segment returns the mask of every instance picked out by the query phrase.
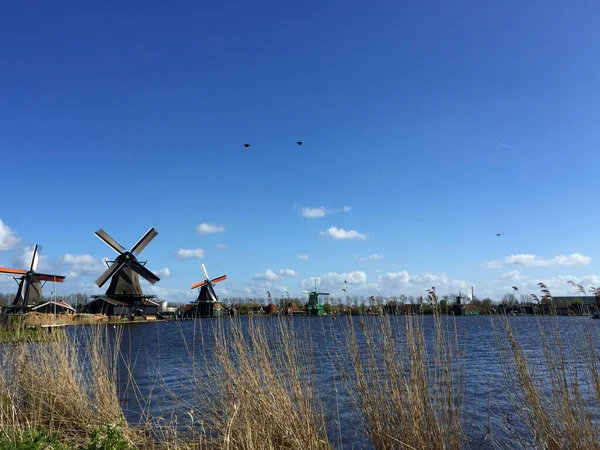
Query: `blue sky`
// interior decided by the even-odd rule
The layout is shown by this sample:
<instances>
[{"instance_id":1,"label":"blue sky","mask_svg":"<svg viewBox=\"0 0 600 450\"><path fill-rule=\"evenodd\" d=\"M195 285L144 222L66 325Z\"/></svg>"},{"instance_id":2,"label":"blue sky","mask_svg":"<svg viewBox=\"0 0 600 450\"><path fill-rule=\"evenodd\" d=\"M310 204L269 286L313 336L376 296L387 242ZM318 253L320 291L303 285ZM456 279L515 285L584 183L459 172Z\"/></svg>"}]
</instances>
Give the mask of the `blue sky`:
<instances>
[{"instance_id":1,"label":"blue sky","mask_svg":"<svg viewBox=\"0 0 600 450\"><path fill-rule=\"evenodd\" d=\"M218 286L221 296L265 297L265 292L298 294L317 276L323 287L340 296L344 279L356 295L419 295L432 286L449 293L475 285L476 294L501 297L514 283L533 293L536 281L547 281L556 293L570 293L567 278L589 285L600 285L596 169L600 160L600 89L600 37L596 27L600 7L594 2L357 2L353 1L255 2L100 2L6 2L0 6L0 182L0 266L14 266L33 243L42 243L45 268L69 276L61 291L99 293L92 283L101 271L101 259L115 254L92 234L101 226L124 246L130 246L152 225L160 233L141 255L163 278L151 291L169 300L188 301L190 284L200 279L200 262L205 262L211 275L226 273L230 279ZM178 258L179 249L203 249L203 258ZM198 234L199 224L219 225L220 233ZM5 276L0 279L0 290L8 291L14 284Z\"/></svg>"}]
</instances>

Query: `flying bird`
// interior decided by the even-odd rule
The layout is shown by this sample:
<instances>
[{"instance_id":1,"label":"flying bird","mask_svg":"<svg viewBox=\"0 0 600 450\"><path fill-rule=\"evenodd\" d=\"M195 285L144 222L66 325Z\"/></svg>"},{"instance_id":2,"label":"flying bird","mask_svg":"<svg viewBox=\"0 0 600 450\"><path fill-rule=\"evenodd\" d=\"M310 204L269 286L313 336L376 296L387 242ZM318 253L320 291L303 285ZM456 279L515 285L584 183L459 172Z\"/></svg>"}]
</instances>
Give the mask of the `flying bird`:
<instances>
[{"instance_id":1,"label":"flying bird","mask_svg":"<svg viewBox=\"0 0 600 450\"><path fill-rule=\"evenodd\" d=\"M246 148L247 148L251 146L250 144L246 143L242 145Z\"/></svg>"},{"instance_id":2,"label":"flying bird","mask_svg":"<svg viewBox=\"0 0 600 450\"><path fill-rule=\"evenodd\" d=\"M297 141L297 143L296 141L297 145L301 146L303 143L302 141Z\"/></svg>"},{"instance_id":3,"label":"flying bird","mask_svg":"<svg viewBox=\"0 0 600 450\"><path fill-rule=\"evenodd\" d=\"M496 233L496 236L501 236L505 234L506 233Z\"/></svg>"}]
</instances>

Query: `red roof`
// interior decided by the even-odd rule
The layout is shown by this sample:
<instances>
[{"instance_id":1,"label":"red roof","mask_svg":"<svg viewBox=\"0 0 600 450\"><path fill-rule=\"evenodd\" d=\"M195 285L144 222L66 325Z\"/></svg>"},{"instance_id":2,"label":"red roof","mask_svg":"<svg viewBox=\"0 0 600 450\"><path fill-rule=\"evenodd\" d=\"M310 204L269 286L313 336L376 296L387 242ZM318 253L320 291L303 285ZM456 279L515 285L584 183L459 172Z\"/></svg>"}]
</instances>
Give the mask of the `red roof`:
<instances>
[{"instance_id":1,"label":"red roof","mask_svg":"<svg viewBox=\"0 0 600 450\"><path fill-rule=\"evenodd\" d=\"M269 303L264 309L264 311L268 314L272 314L278 311L278 310L277 306L272 303Z\"/></svg>"},{"instance_id":2,"label":"red roof","mask_svg":"<svg viewBox=\"0 0 600 450\"><path fill-rule=\"evenodd\" d=\"M289 312L295 313L298 312L303 312L303 310L299 308L299 307L292 302L289 302L287 306Z\"/></svg>"}]
</instances>

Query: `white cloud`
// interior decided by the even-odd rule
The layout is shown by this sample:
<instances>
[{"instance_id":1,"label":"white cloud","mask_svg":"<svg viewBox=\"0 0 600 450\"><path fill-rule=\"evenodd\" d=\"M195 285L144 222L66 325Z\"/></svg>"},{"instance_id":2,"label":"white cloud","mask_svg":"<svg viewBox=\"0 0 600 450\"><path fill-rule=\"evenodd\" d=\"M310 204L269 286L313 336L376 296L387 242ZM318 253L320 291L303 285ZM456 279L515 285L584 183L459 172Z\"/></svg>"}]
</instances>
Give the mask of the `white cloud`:
<instances>
[{"instance_id":1,"label":"white cloud","mask_svg":"<svg viewBox=\"0 0 600 450\"><path fill-rule=\"evenodd\" d=\"M311 208L305 207L301 209L301 216L307 218L319 218L324 217L326 213L326 209L323 207L315 208Z\"/></svg>"},{"instance_id":2,"label":"white cloud","mask_svg":"<svg viewBox=\"0 0 600 450\"><path fill-rule=\"evenodd\" d=\"M317 284L319 288L330 289L334 290L336 288L341 289L347 285L352 285L357 286L366 285L367 281L367 276L365 272L361 271L353 271L351 272L345 272L341 273L333 272L329 272L321 276L316 278ZM314 289L315 278L309 278L301 281L302 289L308 290L309 289Z\"/></svg>"},{"instance_id":3,"label":"white cloud","mask_svg":"<svg viewBox=\"0 0 600 450\"><path fill-rule=\"evenodd\" d=\"M189 289L173 288L166 288L158 285L152 285L147 282L147 286L144 286L144 292L152 295L156 295L158 300L179 303L187 303L194 299L198 297L198 292L194 290Z\"/></svg>"},{"instance_id":4,"label":"white cloud","mask_svg":"<svg viewBox=\"0 0 600 450\"><path fill-rule=\"evenodd\" d=\"M553 277L544 279L537 279L531 278L525 279L521 279L517 285L521 293L535 293L539 295L540 288L536 283L543 282L554 296L569 295L574 295L576 288L567 283L569 281L581 285L586 289L587 295L594 295L588 292L591 287L596 287L600 286L600 276L594 275L578 276L562 275L558 275Z\"/></svg>"},{"instance_id":5,"label":"white cloud","mask_svg":"<svg viewBox=\"0 0 600 450\"><path fill-rule=\"evenodd\" d=\"M69 270L68 277L76 277L82 275L93 275L97 274L100 275L106 268L100 260L88 254L82 254L78 255L74 254L65 254L59 258L59 263L63 265L68 266Z\"/></svg>"},{"instance_id":6,"label":"white cloud","mask_svg":"<svg viewBox=\"0 0 600 450\"><path fill-rule=\"evenodd\" d=\"M281 280L288 276L293 276L298 275L294 270L290 269L282 269L275 271L268 269L264 272L255 274L252 280L265 280L270 281Z\"/></svg>"},{"instance_id":7,"label":"white cloud","mask_svg":"<svg viewBox=\"0 0 600 450\"><path fill-rule=\"evenodd\" d=\"M366 235L358 232L354 230L349 230L347 231L341 228L339 228L332 226L325 231L320 232L320 235L329 237L335 240L354 239L359 239L364 240L366 239Z\"/></svg>"},{"instance_id":8,"label":"white cloud","mask_svg":"<svg viewBox=\"0 0 600 450\"><path fill-rule=\"evenodd\" d=\"M499 278L503 280L506 280L515 281L520 279L520 275L519 271L513 270L515 271L510 271L501 275L500 276Z\"/></svg>"},{"instance_id":9,"label":"white cloud","mask_svg":"<svg viewBox=\"0 0 600 450\"><path fill-rule=\"evenodd\" d=\"M245 288L242 289L242 293L251 298L258 299L266 299L267 297L266 290L273 290L273 284L268 281L255 280L248 283Z\"/></svg>"},{"instance_id":10,"label":"white cloud","mask_svg":"<svg viewBox=\"0 0 600 450\"><path fill-rule=\"evenodd\" d=\"M11 250L20 240L20 239L13 230L9 227L0 219L0 251Z\"/></svg>"},{"instance_id":11,"label":"white cloud","mask_svg":"<svg viewBox=\"0 0 600 450\"><path fill-rule=\"evenodd\" d=\"M206 252L202 249L198 248L194 249L178 249L176 252L176 256L181 259L199 258L203 258L205 253Z\"/></svg>"},{"instance_id":12,"label":"white cloud","mask_svg":"<svg viewBox=\"0 0 600 450\"><path fill-rule=\"evenodd\" d=\"M327 214L333 214L343 212L350 212L352 208L347 205L341 208L327 209L324 206L312 208L310 207L305 207L301 208L300 214L302 217L312 219L324 217Z\"/></svg>"},{"instance_id":13,"label":"white cloud","mask_svg":"<svg viewBox=\"0 0 600 450\"><path fill-rule=\"evenodd\" d=\"M228 247L227 244L217 244L216 247L218 249L226 249Z\"/></svg>"},{"instance_id":14,"label":"white cloud","mask_svg":"<svg viewBox=\"0 0 600 450\"><path fill-rule=\"evenodd\" d=\"M78 255L70 254L66 254L61 257L62 262L66 264L73 265L87 265L94 264L98 263L98 260L92 256L88 254Z\"/></svg>"},{"instance_id":15,"label":"white cloud","mask_svg":"<svg viewBox=\"0 0 600 450\"><path fill-rule=\"evenodd\" d=\"M524 254L510 255L501 260L490 261L482 264L483 267L488 268L501 268L507 266L516 265L526 267L538 267L561 266L580 266L590 264L592 258L578 253L576 253L569 255L560 255L550 259L542 259L533 254Z\"/></svg>"},{"instance_id":16,"label":"white cloud","mask_svg":"<svg viewBox=\"0 0 600 450\"><path fill-rule=\"evenodd\" d=\"M309 255L305 254L301 254L297 255L297 258L303 260L307 260L309 259Z\"/></svg>"},{"instance_id":17,"label":"white cloud","mask_svg":"<svg viewBox=\"0 0 600 450\"><path fill-rule=\"evenodd\" d=\"M170 276L171 275L171 271L167 268L166 267L164 268L159 270L155 272L154 273L160 278L166 278Z\"/></svg>"},{"instance_id":18,"label":"white cloud","mask_svg":"<svg viewBox=\"0 0 600 450\"><path fill-rule=\"evenodd\" d=\"M354 258L363 261L377 261L385 259L383 257L383 256L377 254L373 254L371 255L362 257L359 255L353 255Z\"/></svg>"},{"instance_id":19,"label":"white cloud","mask_svg":"<svg viewBox=\"0 0 600 450\"><path fill-rule=\"evenodd\" d=\"M208 234L221 233L225 231L225 227L222 225L218 225L206 223L203 223L197 226L197 233L202 235L204 234Z\"/></svg>"},{"instance_id":20,"label":"white cloud","mask_svg":"<svg viewBox=\"0 0 600 450\"><path fill-rule=\"evenodd\" d=\"M14 268L20 269L29 270L33 254L34 247L30 246L25 246L19 254L15 258L13 261ZM47 257L42 254L39 246L38 249L38 264L37 271L41 270L42 268L47 269L48 267L46 264Z\"/></svg>"},{"instance_id":21,"label":"white cloud","mask_svg":"<svg viewBox=\"0 0 600 450\"><path fill-rule=\"evenodd\" d=\"M398 294L425 295L425 290L435 286L437 293L445 293L460 290L466 291L471 285L465 280L450 279L445 273L431 273L411 274L406 271L400 271L398 272L388 272L378 278L378 286L382 292Z\"/></svg>"}]
</instances>

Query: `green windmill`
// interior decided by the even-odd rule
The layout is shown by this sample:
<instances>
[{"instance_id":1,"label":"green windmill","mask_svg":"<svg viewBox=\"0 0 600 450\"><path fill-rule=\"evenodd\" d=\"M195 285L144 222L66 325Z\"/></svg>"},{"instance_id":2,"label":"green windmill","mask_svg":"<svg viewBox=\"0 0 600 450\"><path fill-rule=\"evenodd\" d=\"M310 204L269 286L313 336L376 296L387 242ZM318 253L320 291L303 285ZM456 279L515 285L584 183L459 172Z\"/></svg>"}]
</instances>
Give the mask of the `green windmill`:
<instances>
[{"instance_id":1,"label":"green windmill","mask_svg":"<svg viewBox=\"0 0 600 450\"><path fill-rule=\"evenodd\" d=\"M317 290L317 282L315 279L315 287L314 291L303 291L303 294L308 294L309 296L308 302L306 308L308 315L324 315L324 308L323 304L319 302L319 295L329 295L329 293L319 292Z\"/></svg>"}]
</instances>

